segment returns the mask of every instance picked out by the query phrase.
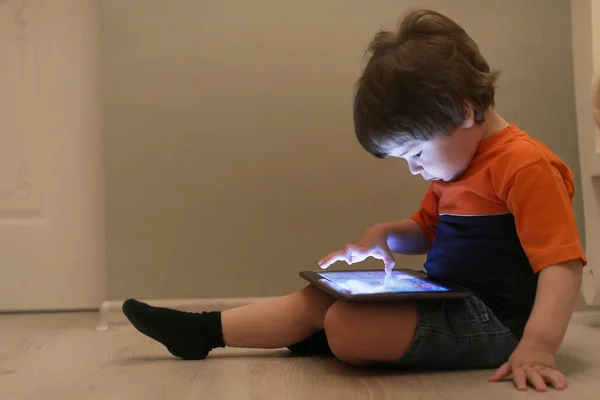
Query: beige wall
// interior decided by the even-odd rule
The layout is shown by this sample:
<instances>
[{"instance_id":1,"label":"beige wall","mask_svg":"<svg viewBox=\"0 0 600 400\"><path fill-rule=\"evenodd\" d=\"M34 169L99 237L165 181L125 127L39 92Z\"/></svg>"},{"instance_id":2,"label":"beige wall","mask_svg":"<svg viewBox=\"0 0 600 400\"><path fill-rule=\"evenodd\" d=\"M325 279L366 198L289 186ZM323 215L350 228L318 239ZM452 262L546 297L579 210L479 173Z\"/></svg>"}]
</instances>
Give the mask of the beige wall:
<instances>
[{"instance_id":1,"label":"beige wall","mask_svg":"<svg viewBox=\"0 0 600 400\"><path fill-rule=\"evenodd\" d=\"M354 85L364 61L363 52L377 28L391 26L408 5L430 6L455 18L475 37L494 68L502 69L497 107L504 116L544 141L572 166L579 180L572 71L569 2L564 0L442 1L307 0L297 1L103 0L103 80L106 139L109 297L115 300L130 296L149 298L263 296L283 294L304 285L297 275L300 270L316 268L317 259L347 242L355 241L371 223L405 217L416 208L427 185L409 174L402 160L376 160L361 150L353 136L350 104ZM398 258L399 267L418 267L423 257ZM581 223L581 198L574 205Z\"/></svg>"}]
</instances>

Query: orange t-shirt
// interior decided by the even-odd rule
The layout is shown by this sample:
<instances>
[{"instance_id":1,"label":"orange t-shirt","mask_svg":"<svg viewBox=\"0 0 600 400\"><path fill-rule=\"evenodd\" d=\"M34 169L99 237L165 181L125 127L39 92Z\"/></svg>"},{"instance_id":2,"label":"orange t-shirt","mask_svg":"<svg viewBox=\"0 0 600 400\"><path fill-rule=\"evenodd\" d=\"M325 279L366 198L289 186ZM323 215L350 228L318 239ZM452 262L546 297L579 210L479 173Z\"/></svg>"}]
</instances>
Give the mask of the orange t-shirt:
<instances>
[{"instance_id":1,"label":"orange t-shirt","mask_svg":"<svg viewBox=\"0 0 600 400\"><path fill-rule=\"evenodd\" d=\"M425 267L430 277L451 281L469 288L495 311L516 334L520 335L532 309L537 283L537 273L546 267L578 258L586 263L572 207L574 192L573 174L567 165L542 143L526 134L514 125L510 125L481 142L468 168L458 180L451 182L433 181L418 211L411 216L421 227L432 243Z\"/></svg>"}]
</instances>

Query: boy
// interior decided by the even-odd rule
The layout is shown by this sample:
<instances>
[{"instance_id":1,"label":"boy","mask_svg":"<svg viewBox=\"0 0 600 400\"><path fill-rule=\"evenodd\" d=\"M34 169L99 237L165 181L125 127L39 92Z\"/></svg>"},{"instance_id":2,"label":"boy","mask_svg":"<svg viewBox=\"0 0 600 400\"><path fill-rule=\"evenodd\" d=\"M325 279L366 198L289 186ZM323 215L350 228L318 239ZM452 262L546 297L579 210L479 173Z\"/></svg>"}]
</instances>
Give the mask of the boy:
<instances>
[{"instance_id":1,"label":"boy","mask_svg":"<svg viewBox=\"0 0 600 400\"><path fill-rule=\"evenodd\" d=\"M452 369L500 367L489 380L500 381L511 373L517 389L525 390L528 383L541 392L549 385L557 389L567 388L566 378L555 368L554 355L562 340L578 296L585 259L571 206L574 190L572 172L550 149L503 119L493 108L497 73L491 71L473 40L453 21L434 11L418 10L406 14L397 32L378 32L370 47L371 57L359 81L354 104L355 132L364 149L379 157L399 157L405 159L411 172L433 182L418 211L408 219L371 226L357 244L348 246L318 261L322 269L339 260L354 264L370 256L383 260L387 272L395 266L392 253L429 255L424 266L430 276L469 287L476 296L458 300L357 304L338 302L325 293L311 286L291 295L230 310L196 314L149 306L131 298L123 304L124 313L138 330L165 345L173 355L186 359L204 359L213 348L226 346L261 348L288 347L296 353L330 353L350 364L361 366L385 363L413 369Z\"/></svg>"}]
</instances>

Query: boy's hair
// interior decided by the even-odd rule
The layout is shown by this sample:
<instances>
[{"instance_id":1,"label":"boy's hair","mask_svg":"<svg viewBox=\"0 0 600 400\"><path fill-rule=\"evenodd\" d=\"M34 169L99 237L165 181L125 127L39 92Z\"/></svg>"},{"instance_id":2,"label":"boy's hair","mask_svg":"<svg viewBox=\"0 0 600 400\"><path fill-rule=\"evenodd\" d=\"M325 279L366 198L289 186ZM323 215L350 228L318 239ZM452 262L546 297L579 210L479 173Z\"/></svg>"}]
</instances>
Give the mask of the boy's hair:
<instances>
[{"instance_id":1,"label":"boy's hair","mask_svg":"<svg viewBox=\"0 0 600 400\"><path fill-rule=\"evenodd\" d=\"M368 50L371 56L358 83L354 103L354 118L355 132L360 143L370 153L381 158L386 157L392 149L410 140L429 140L438 135L447 135L464 122L467 102L473 108L475 122L480 125L484 120L484 114L487 108L494 105L495 88L498 72L491 72L476 43L456 22L439 13L429 10L419 9L407 13L401 21L397 32L382 31L377 33Z\"/></svg>"}]
</instances>

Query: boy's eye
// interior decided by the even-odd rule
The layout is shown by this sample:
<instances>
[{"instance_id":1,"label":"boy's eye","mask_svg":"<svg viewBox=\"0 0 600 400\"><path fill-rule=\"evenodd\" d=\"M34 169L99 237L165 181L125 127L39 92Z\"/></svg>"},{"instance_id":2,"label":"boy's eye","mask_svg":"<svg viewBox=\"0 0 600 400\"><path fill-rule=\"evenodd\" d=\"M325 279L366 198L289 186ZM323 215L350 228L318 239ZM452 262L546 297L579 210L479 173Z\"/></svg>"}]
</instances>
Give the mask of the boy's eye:
<instances>
[{"instance_id":1,"label":"boy's eye","mask_svg":"<svg viewBox=\"0 0 600 400\"><path fill-rule=\"evenodd\" d=\"M413 158L419 158L421 156L422 152L422 151L418 152L417 154L413 155Z\"/></svg>"}]
</instances>

